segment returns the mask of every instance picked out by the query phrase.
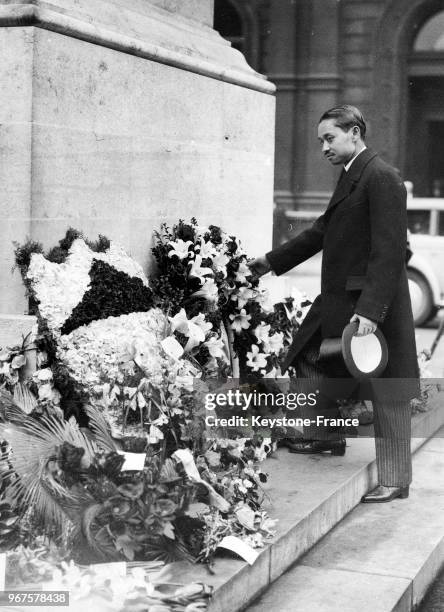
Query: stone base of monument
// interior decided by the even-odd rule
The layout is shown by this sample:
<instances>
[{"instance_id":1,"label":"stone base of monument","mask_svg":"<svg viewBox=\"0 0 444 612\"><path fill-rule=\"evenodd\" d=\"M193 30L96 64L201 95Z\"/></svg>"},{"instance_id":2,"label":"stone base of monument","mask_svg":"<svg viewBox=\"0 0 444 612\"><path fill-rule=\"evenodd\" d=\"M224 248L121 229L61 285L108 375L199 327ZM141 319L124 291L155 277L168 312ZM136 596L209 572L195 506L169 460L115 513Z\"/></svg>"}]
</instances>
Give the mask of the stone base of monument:
<instances>
[{"instance_id":1,"label":"stone base of monument","mask_svg":"<svg viewBox=\"0 0 444 612\"><path fill-rule=\"evenodd\" d=\"M235 612L245 608L265 592L257 607L257 612L264 610L297 610L315 612L347 612L366 611L411 610L434 578L444 560L444 546L441 542L443 533L433 533L421 549L422 555L411 549L411 554L421 571L415 573L418 577L415 583L412 576L394 573L398 580L393 579L385 569L381 567L382 578L378 576L378 561L371 567L374 574L363 591L369 596L366 608L359 599L359 606L351 594L356 590L352 572L345 576L340 573L340 564L333 573L316 574L316 568L306 568L303 555L312 548L315 553L319 542L327 533L329 537L344 524L343 519L356 507L366 509L370 506L360 506L360 497L377 484L373 438L361 437L349 440L345 457L335 457L328 455L294 455L281 448L274 457L267 460L263 470L269 473L269 482L265 486L268 496L266 507L271 517L279 519L276 536L270 545L263 549L253 566L233 558L218 558L211 574L203 567L180 563L171 565L171 581L201 581L214 586L215 592L209 608L210 612ZM444 392L431 398L428 412L414 416L412 445L415 452L444 425ZM359 545L372 544L373 532L383 539L381 530L377 531L379 512L390 515L412 505L411 499L371 507L373 530L368 528L365 517L354 519L356 559L360 560ZM406 526L403 540L415 535L415 526L427 529L428 512L421 513L421 482L414 481L412 499L418 511ZM404 589L391 607L386 603L394 600L387 597L378 603L368 594L380 584L388 593L393 585ZM280 583L288 574L278 580L292 566L291 572L297 571L297 589L291 589L287 583L280 588ZM331 562L342 553L343 547L339 537L329 548L328 555ZM441 504L444 499L444 487L441 475L436 474L436 482L441 484ZM362 528L363 543L359 543L359 528ZM317 556L315 562L322 566L322 557ZM319 594L324 579L328 586ZM444 452L444 441L440 440L440 452ZM443 455L436 455L436 463L443 460ZM401 538L402 526L398 524L398 537ZM353 544L348 541L348 550L353 549ZM270 585L277 580L276 590ZM385 531L382 521L378 527ZM392 527L387 527L387 538Z\"/></svg>"}]
</instances>

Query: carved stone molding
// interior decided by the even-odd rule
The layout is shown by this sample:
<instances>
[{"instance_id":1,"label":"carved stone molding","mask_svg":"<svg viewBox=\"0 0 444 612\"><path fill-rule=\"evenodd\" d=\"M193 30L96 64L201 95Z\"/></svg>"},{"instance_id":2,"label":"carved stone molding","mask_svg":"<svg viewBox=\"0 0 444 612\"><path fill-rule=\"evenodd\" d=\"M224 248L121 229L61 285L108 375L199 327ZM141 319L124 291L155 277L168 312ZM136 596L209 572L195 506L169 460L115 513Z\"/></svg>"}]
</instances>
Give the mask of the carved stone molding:
<instances>
[{"instance_id":1,"label":"carved stone molding","mask_svg":"<svg viewBox=\"0 0 444 612\"><path fill-rule=\"evenodd\" d=\"M0 27L34 26L140 57L269 94L275 93L275 85L249 67L242 54L236 50L215 31L201 23L172 14L147 2L138 5L149 7L145 11L129 9L104 0L94 3L82 0L73 3L68 0L54 0L50 2L43 0L18 1L14 4L0 0Z\"/></svg>"}]
</instances>

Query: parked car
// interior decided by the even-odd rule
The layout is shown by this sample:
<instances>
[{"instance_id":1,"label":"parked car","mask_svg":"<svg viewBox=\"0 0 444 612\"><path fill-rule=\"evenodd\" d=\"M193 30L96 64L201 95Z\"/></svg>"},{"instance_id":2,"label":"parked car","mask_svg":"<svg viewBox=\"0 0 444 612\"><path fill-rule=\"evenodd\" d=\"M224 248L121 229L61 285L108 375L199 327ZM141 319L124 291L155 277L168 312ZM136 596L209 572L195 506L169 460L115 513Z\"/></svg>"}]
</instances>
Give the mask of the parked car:
<instances>
[{"instance_id":1,"label":"parked car","mask_svg":"<svg viewBox=\"0 0 444 612\"><path fill-rule=\"evenodd\" d=\"M408 263L407 270L414 317L416 325L422 325L435 316L438 309L444 306L444 198L417 198L409 195L407 205L408 225L410 234L409 238L413 255Z\"/></svg>"}]
</instances>

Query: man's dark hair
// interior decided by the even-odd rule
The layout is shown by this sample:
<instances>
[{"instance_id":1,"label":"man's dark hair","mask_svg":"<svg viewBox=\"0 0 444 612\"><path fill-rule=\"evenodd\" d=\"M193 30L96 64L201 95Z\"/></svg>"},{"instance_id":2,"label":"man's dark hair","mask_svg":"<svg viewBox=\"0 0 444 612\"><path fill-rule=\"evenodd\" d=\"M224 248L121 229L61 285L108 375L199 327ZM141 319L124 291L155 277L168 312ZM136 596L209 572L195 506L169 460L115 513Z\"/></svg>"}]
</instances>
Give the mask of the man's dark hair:
<instances>
[{"instance_id":1,"label":"man's dark hair","mask_svg":"<svg viewBox=\"0 0 444 612\"><path fill-rule=\"evenodd\" d=\"M345 131L347 131L355 126L359 127L361 136L364 141L366 133L366 123L362 113L359 109L351 105L341 105L343 106L334 107L326 111L320 118L319 123L325 120L333 119L336 125Z\"/></svg>"}]
</instances>

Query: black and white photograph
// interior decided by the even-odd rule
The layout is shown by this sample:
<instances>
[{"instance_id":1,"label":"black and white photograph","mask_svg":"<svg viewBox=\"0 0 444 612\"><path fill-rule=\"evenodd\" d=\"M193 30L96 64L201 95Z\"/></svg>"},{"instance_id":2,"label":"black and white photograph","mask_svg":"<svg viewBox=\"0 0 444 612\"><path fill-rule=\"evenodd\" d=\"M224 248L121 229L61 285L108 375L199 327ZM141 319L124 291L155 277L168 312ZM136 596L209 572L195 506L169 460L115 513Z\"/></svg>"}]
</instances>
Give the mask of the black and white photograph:
<instances>
[{"instance_id":1,"label":"black and white photograph","mask_svg":"<svg viewBox=\"0 0 444 612\"><path fill-rule=\"evenodd\" d=\"M0 607L1 611L145 612L444 612L444 0L0 0Z\"/></svg>"}]
</instances>

